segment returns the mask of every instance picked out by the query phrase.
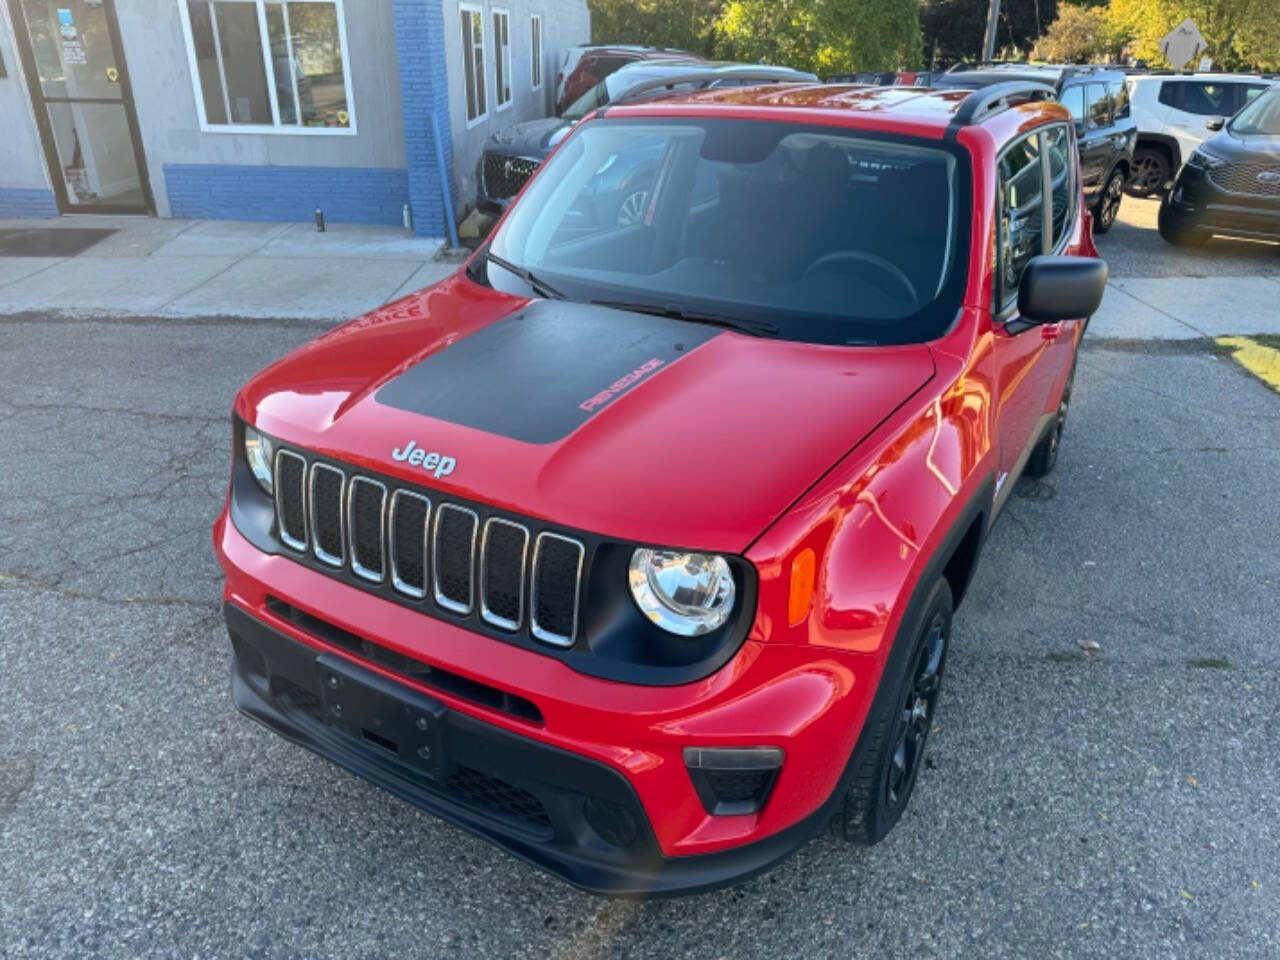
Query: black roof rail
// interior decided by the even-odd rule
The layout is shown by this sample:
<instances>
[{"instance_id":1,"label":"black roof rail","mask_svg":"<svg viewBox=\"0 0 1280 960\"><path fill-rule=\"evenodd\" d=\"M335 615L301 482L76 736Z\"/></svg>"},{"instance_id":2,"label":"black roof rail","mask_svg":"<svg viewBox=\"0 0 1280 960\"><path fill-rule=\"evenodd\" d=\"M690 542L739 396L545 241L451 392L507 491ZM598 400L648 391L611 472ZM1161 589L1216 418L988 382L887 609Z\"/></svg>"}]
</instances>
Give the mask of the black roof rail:
<instances>
[{"instance_id":1,"label":"black roof rail","mask_svg":"<svg viewBox=\"0 0 1280 960\"><path fill-rule=\"evenodd\" d=\"M698 89L702 89L720 81L728 80L753 83L807 82L803 76L781 74L777 70L769 71L745 67L741 69L719 69L695 71L650 79L639 83L625 91L612 101L609 106L620 104L660 89L691 85Z\"/></svg>"},{"instance_id":2,"label":"black roof rail","mask_svg":"<svg viewBox=\"0 0 1280 960\"><path fill-rule=\"evenodd\" d=\"M990 85L977 89L968 95L957 110L950 124L953 128L963 127L977 122L996 112L1010 107L1012 98L1020 98L1031 100L1056 100L1057 93L1053 87L1044 83L1024 81L1010 81Z\"/></svg>"}]
</instances>

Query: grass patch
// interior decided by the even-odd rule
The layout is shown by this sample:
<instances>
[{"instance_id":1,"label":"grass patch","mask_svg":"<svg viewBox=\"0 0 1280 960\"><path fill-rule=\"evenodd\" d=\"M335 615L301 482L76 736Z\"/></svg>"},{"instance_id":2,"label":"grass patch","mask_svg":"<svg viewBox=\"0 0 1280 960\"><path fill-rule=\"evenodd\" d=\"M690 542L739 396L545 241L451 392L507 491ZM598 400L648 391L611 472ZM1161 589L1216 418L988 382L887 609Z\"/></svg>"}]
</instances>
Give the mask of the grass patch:
<instances>
[{"instance_id":1,"label":"grass patch","mask_svg":"<svg viewBox=\"0 0 1280 960\"><path fill-rule=\"evenodd\" d=\"M1224 670L1232 667L1228 659L1220 657L1206 657L1202 658L1194 658L1187 661L1189 667L1200 669L1217 669Z\"/></svg>"}]
</instances>

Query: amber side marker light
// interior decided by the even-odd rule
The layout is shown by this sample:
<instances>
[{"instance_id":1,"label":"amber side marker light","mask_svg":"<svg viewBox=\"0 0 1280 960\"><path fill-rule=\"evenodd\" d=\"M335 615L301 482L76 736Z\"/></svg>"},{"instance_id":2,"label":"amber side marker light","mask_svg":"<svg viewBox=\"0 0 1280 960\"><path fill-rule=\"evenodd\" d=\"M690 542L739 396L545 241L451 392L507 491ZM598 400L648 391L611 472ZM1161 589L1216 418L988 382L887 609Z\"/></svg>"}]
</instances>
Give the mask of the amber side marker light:
<instances>
[{"instance_id":1,"label":"amber side marker light","mask_svg":"<svg viewBox=\"0 0 1280 960\"><path fill-rule=\"evenodd\" d=\"M813 549L805 548L797 554L792 563L788 612L788 624L794 626L801 622L808 615L815 587L816 559Z\"/></svg>"}]
</instances>

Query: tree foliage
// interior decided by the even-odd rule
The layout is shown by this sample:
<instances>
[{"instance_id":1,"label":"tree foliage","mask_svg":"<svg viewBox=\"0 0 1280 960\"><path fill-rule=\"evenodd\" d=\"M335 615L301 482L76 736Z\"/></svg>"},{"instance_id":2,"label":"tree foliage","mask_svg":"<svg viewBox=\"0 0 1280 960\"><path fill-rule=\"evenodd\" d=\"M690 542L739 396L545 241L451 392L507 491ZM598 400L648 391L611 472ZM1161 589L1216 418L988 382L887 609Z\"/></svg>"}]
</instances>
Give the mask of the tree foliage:
<instances>
[{"instance_id":1,"label":"tree foliage","mask_svg":"<svg viewBox=\"0 0 1280 960\"><path fill-rule=\"evenodd\" d=\"M1057 17L1033 48L1032 55L1034 59L1060 63L1082 63L1111 59L1119 53L1124 41L1122 34L1116 27L1105 8L1063 4L1058 10Z\"/></svg>"},{"instance_id":2,"label":"tree foliage","mask_svg":"<svg viewBox=\"0 0 1280 960\"><path fill-rule=\"evenodd\" d=\"M1223 69L1256 68L1272 68L1280 66L1280 0L1111 0L1107 13L1114 25L1130 42L1132 56L1146 60L1153 66L1171 66L1182 68L1184 64L1168 65L1160 51L1159 41L1186 18L1193 20L1208 42L1207 55L1215 59L1215 65Z\"/></svg>"},{"instance_id":3,"label":"tree foliage","mask_svg":"<svg viewBox=\"0 0 1280 960\"><path fill-rule=\"evenodd\" d=\"M812 71L822 76L840 72L889 70L920 65L922 55L920 43L919 0L728 0L716 25L718 54L745 62L764 61Z\"/></svg>"},{"instance_id":4,"label":"tree foliage","mask_svg":"<svg viewBox=\"0 0 1280 960\"><path fill-rule=\"evenodd\" d=\"M923 33L923 48L926 59L934 58L938 64L947 65L960 61L976 61L981 59L989 0L921 0L921 22ZM1054 20L1058 9L1058 0L1002 0L996 40L996 50L1011 58L1025 56L1035 42Z\"/></svg>"},{"instance_id":5,"label":"tree foliage","mask_svg":"<svg viewBox=\"0 0 1280 960\"><path fill-rule=\"evenodd\" d=\"M592 21L592 42L597 43L636 43L677 48L706 56L714 55L716 39L715 26L726 0L588 0Z\"/></svg>"}]
</instances>

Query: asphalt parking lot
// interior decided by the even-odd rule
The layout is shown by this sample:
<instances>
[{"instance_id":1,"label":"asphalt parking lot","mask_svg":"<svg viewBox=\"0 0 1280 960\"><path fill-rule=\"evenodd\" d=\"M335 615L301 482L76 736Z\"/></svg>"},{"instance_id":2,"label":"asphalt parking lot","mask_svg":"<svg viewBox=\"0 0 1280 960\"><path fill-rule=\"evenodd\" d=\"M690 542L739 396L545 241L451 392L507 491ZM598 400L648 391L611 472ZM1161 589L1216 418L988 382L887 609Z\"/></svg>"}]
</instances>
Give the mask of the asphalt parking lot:
<instances>
[{"instance_id":1,"label":"asphalt parking lot","mask_svg":"<svg viewBox=\"0 0 1280 960\"><path fill-rule=\"evenodd\" d=\"M1276 956L1280 949L1280 760L1273 729L1280 707L1280 396L1204 342L1092 341L1084 347L1062 461L1049 481L1023 482L995 531L957 625L938 725L912 806L894 834L869 852L819 839L772 872L732 890L672 902L616 902L580 894L268 733L235 713L228 696L228 646L218 610L220 579L208 534L226 485L229 401L244 377L324 326L229 320L62 320L31 314L0 319L0 931L3 957L816 956L1065 957ZM1124 220L1101 245L1116 275L1280 274L1276 248L1215 244L1204 258L1167 249L1150 230L1155 206L1126 200Z\"/></svg>"}]
</instances>

